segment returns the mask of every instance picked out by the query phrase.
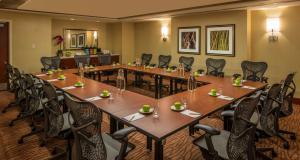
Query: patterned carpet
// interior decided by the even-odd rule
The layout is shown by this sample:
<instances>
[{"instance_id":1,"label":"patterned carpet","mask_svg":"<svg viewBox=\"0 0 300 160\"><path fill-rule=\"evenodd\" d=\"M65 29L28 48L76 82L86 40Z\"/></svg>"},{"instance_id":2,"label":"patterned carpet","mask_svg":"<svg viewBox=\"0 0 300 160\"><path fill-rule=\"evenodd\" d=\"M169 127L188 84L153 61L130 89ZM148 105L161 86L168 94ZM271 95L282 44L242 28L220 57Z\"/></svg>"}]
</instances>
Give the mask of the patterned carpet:
<instances>
[{"instance_id":1,"label":"patterned carpet","mask_svg":"<svg viewBox=\"0 0 300 160\"><path fill-rule=\"evenodd\" d=\"M12 127L8 126L9 121L16 117L19 111L17 107L8 110L8 113L0 113L0 160L38 160L43 159L51 155L52 147L58 145L63 147L65 143L61 140L50 140L48 147L39 147L39 137L42 135L36 135L26 139L24 144L18 144L17 142L20 136L29 132L30 132L29 121L19 121ZM297 133L297 140L295 141L289 140L290 144L290 149L288 150L283 149L281 139L273 138L261 139L257 145L259 147L274 147L279 156L274 159L287 160L300 160L300 154L300 106L294 105L295 110L293 115L287 118L282 119L279 126L284 130L293 131ZM188 136L188 131L185 129L168 138L164 147L164 159L169 160L199 160L203 159L200 150L192 144L193 137ZM130 142L134 143L137 147L127 157L127 159L134 160L148 160L153 159L153 152L147 151L145 141L146 137L138 133L131 135ZM4 91L0 93L0 110L13 100L13 95ZM218 128L222 128L222 124L220 120L211 118L211 119L206 118L200 123L209 124ZM103 131L108 131L109 127L106 116L103 126ZM197 133L195 137L199 136L202 133ZM286 136L287 139L290 139Z\"/></svg>"}]
</instances>

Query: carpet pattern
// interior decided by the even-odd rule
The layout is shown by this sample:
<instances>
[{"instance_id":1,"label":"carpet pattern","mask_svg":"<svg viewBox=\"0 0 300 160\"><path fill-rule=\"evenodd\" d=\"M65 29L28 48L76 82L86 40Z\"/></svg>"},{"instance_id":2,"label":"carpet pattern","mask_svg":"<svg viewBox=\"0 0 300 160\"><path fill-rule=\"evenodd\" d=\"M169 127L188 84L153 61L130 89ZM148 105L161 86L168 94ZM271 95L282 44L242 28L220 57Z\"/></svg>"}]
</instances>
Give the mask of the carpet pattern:
<instances>
[{"instance_id":1,"label":"carpet pattern","mask_svg":"<svg viewBox=\"0 0 300 160\"><path fill-rule=\"evenodd\" d=\"M23 135L30 132L29 121L24 121L24 120L16 122L12 128L8 126L9 121L16 117L19 111L18 107L15 107L8 110L7 113L0 113L0 160L39 160L51 156L51 152L54 146L58 146L65 147L65 141L54 139L50 141L48 147L39 147L39 139L41 135L35 135L24 140L24 144L18 144L17 141ZM297 140L295 141L290 140L289 137L285 136L290 142L290 149L288 150L283 149L281 140L275 137L262 139L257 143L257 147L273 147L278 154L277 160L300 160L300 154L300 106L294 105L294 113L291 117L283 118L280 122L281 129L296 132L297 134ZM166 139L166 143L164 146L164 159L169 160L202 160L203 158L199 149L192 144L192 140L202 134L201 132L197 133L192 137L188 136L188 130L184 129ZM126 158L130 160L149 160L153 159L153 151L146 150L146 138L143 134L135 133L130 136L130 142L136 145L135 150L130 153ZM0 111L10 102L13 101L13 95L3 90L0 94L1 99L0 102ZM220 120L212 118L206 118L200 122L206 124L208 124L217 128L222 128L222 123ZM108 131L109 129L108 119L106 115L103 124L103 131Z\"/></svg>"}]
</instances>

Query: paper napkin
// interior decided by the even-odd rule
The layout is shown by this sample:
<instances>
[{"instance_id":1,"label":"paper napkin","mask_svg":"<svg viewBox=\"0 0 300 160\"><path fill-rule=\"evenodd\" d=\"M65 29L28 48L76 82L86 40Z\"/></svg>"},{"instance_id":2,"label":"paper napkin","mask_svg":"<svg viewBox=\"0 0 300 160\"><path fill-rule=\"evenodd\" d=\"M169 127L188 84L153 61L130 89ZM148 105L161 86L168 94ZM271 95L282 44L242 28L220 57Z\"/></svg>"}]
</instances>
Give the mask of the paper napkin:
<instances>
[{"instance_id":1,"label":"paper napkin","mask_svg":"<svg viewBox=\"0 0 300 160\"><path fill-rule=\"evenodd\" d=\"M189 116L193 118L197 118L197 117L201 116L201 113L196 112L186 109L188 110L183 110L185 111L180 112L181 114Z\"/></svg>"},{"instance_id":2,"label":"paper napkin","mask_svg":"<svg viewBox=\"0 0 300 160\"><path fill-rule=\"evenodd\" d=\"M95 101L102 99L101 97L97 96L93 97L87 98L85 100L90 102Z\"/></svg>"},{"instance_id":3,"label":"paper napkin","mask_svg":"<svg viewBox=\"0 0 300 160\"><path fill-rule=\"evenodd\" d=\"M143 114L138 113L134 113L134 114L129 115L123 118L126 120L131 122L142 118L145 117Z\"/></svg>"}]
</instances>

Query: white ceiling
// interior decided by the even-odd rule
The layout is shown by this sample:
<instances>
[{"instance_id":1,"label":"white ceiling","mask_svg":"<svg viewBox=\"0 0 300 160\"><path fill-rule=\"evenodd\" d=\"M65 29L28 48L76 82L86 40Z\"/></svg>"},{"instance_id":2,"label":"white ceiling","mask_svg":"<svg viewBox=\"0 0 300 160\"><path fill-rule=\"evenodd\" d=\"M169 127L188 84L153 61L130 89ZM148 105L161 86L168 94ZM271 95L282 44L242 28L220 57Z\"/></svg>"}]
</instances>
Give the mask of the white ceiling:
<instances>
[{"instance_id":1,"label":"white ceiling","mask_svg":"<svg viewBox=\"0 0 300 160\"><path fill-rule=\"evenodd\" d=\"M28 1L18 7L18 9L48 12L60 13L81 15L101 17L116 18L123 18L143 15L147 14L160 13L165 13L169 11L181 11L185 9L192 8L201 8L224 5L233 5L245 3L259 3L263 2L274 3L280 1L288 1L286 0L26 0Z\"/></svg>"}]
</instances>

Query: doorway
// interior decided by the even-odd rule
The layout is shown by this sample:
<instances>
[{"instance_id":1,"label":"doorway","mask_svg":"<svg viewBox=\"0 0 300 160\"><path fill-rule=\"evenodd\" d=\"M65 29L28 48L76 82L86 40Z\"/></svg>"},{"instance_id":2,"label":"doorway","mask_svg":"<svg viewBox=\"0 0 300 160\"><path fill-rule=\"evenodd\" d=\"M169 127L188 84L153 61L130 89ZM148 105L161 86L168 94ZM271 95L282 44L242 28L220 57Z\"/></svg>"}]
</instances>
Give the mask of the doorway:
<instances>
[{"instance_id":1,"label":"doorway","mask_svg":"<svg viewBox=\"0 0 300 160\"><path fill-rule=\"evenodd\" d=\"M9 23L7 22L0 22L0 90L5 90L7 89L8 77L6 71L6 69L5 64L9 62Z\"/></svg>"}]
</instances>

